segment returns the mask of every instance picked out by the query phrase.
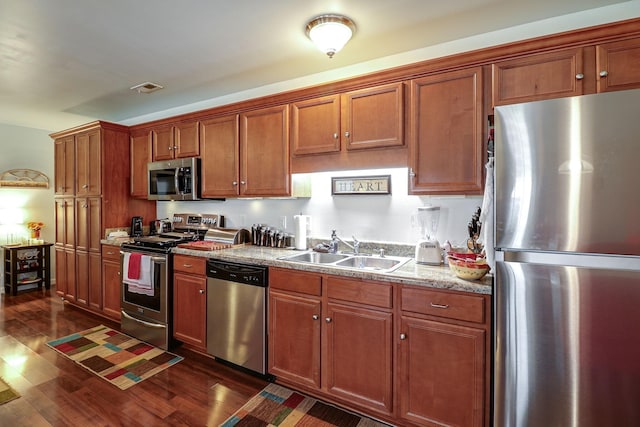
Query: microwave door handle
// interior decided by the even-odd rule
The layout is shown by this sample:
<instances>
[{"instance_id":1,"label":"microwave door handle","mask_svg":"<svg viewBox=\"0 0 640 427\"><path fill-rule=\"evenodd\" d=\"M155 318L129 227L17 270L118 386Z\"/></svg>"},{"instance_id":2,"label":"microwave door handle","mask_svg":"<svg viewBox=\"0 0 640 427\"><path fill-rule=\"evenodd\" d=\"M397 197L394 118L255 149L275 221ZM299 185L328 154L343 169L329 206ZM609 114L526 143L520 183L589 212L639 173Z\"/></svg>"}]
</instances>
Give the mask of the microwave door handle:
<instances>
[{"instance_id":1,"label":"microwave door handle","mask_svg":"<svg viewBox=\"0 0 640 427\"><path fill-rule=\"evenodd\" d=\"M179 167L178 167L175 169L174 180L175 189L177 194L181 194L182 192L182 190L180 186L181 172L181 168Z\"/></svg>"}]
</instances>

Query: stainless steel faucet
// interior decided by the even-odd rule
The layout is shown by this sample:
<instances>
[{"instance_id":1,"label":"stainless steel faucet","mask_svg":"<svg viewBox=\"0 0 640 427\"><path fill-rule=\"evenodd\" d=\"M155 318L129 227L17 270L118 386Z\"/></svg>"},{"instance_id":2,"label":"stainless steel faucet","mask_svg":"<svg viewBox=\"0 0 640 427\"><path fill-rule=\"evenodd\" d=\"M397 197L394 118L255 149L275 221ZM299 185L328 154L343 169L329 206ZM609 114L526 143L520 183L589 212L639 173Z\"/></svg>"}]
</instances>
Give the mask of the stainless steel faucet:
<instances>
[{"instance_id":1,"label":"stainless steel faucet","mask_svg":"<svg viewBox=\"0 0 640 427\"><path fill-rule=\"evenodd\" d=\"M353 250L354 254L359 255L359 246L360 242L352 235L353 241L353 245L347 242L342 239L337 235L336 230L332 230L331 241L329 245L329 253L338 253L338 247L340 241Z\"/></svg>"}]
</instances>

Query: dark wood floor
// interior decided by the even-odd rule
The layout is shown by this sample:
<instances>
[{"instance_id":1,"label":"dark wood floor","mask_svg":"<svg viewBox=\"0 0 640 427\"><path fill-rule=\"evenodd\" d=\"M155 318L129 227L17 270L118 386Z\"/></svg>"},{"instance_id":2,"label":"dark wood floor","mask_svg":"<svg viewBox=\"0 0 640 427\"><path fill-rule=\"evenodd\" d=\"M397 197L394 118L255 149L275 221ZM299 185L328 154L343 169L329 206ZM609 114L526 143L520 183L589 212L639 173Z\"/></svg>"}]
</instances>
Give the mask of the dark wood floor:
<instances>
[{"instance_id":1,"label":"dark wood floor","mask_svg":"<svg viewBox=\"0 0 640 427\"><path fill-rule=\"evenodd\" d=\"M143 382L123 391L94 375L46 346L47 341L102 324L119 330L118 325L63 303L52 291L33 290L14 297L2 294L0 304L0 375L21 394L20 398L0 406L0 426L166 426L217 426L266 385L265 381L232 369L196 353L178 347L171 351L182 356L186 359Z\"/></svg>"}]
</instances>

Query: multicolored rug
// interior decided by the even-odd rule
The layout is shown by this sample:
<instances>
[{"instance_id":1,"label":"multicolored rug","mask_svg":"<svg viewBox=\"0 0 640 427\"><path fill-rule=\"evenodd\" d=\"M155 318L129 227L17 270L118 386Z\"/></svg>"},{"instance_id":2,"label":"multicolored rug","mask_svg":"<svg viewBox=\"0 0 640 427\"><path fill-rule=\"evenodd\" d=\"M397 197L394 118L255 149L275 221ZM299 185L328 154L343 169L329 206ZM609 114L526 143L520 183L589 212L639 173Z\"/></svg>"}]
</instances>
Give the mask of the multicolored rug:
<instances>
[{"instance_id":1,"label":"multicolored rug","mask_svg":"<svg viewBox=\"0 0 640 427\"><path fill-rule=\"evenodd\" d=\"M269 384L259 393L251 399L233 415L220 425L220 427L269 427L273 426L290 427L294 426L299 427L307 426L324 427L334 426L345 427L388 427L388 425L354 414L303 395L276 384Z\"/></svg>"},{"instance_id":2,"label":"multicolored rug","mask_svg":"<svg viewBox=\"0 0 640 427\"><path fill-rule=\"evenodd\" d=\"M61 338L48 342L47 345L104 379L123 390L128 388L183 360L183 358L143 342L104 326L104 324L96 327Z\"/></svg>"},{"instance_id":3,"label":"multicolored rug","mask_svg":"<svg viewBox=\"0 0 640 427\"><path fill-rule=\"evenodd\" d=\"M0 377L0 405L6 403L19 397L20 397L20 394L12 388L9 384L5 382L3 378Z\"/></svg>"}]
</instances>

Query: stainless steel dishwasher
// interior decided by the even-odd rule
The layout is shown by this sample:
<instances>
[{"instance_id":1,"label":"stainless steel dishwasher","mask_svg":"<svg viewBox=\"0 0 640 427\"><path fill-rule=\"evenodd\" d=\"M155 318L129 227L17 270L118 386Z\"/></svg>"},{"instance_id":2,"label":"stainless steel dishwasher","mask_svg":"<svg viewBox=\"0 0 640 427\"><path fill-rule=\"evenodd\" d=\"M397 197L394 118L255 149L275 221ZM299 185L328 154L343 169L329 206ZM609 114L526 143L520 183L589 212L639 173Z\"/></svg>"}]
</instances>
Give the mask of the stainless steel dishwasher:
<instances>
[{"instance_id":1,"label":"stainless steel dishwasher","mask_svg":"<svg viewBox=\"0 0 640 427\"><path fill-rule=\"evenodd\" d=\"M207 264L207 352L216 358L264 375L266 374L266 334L267 267L208 259Z\"/></svg>"}]
</instances>

